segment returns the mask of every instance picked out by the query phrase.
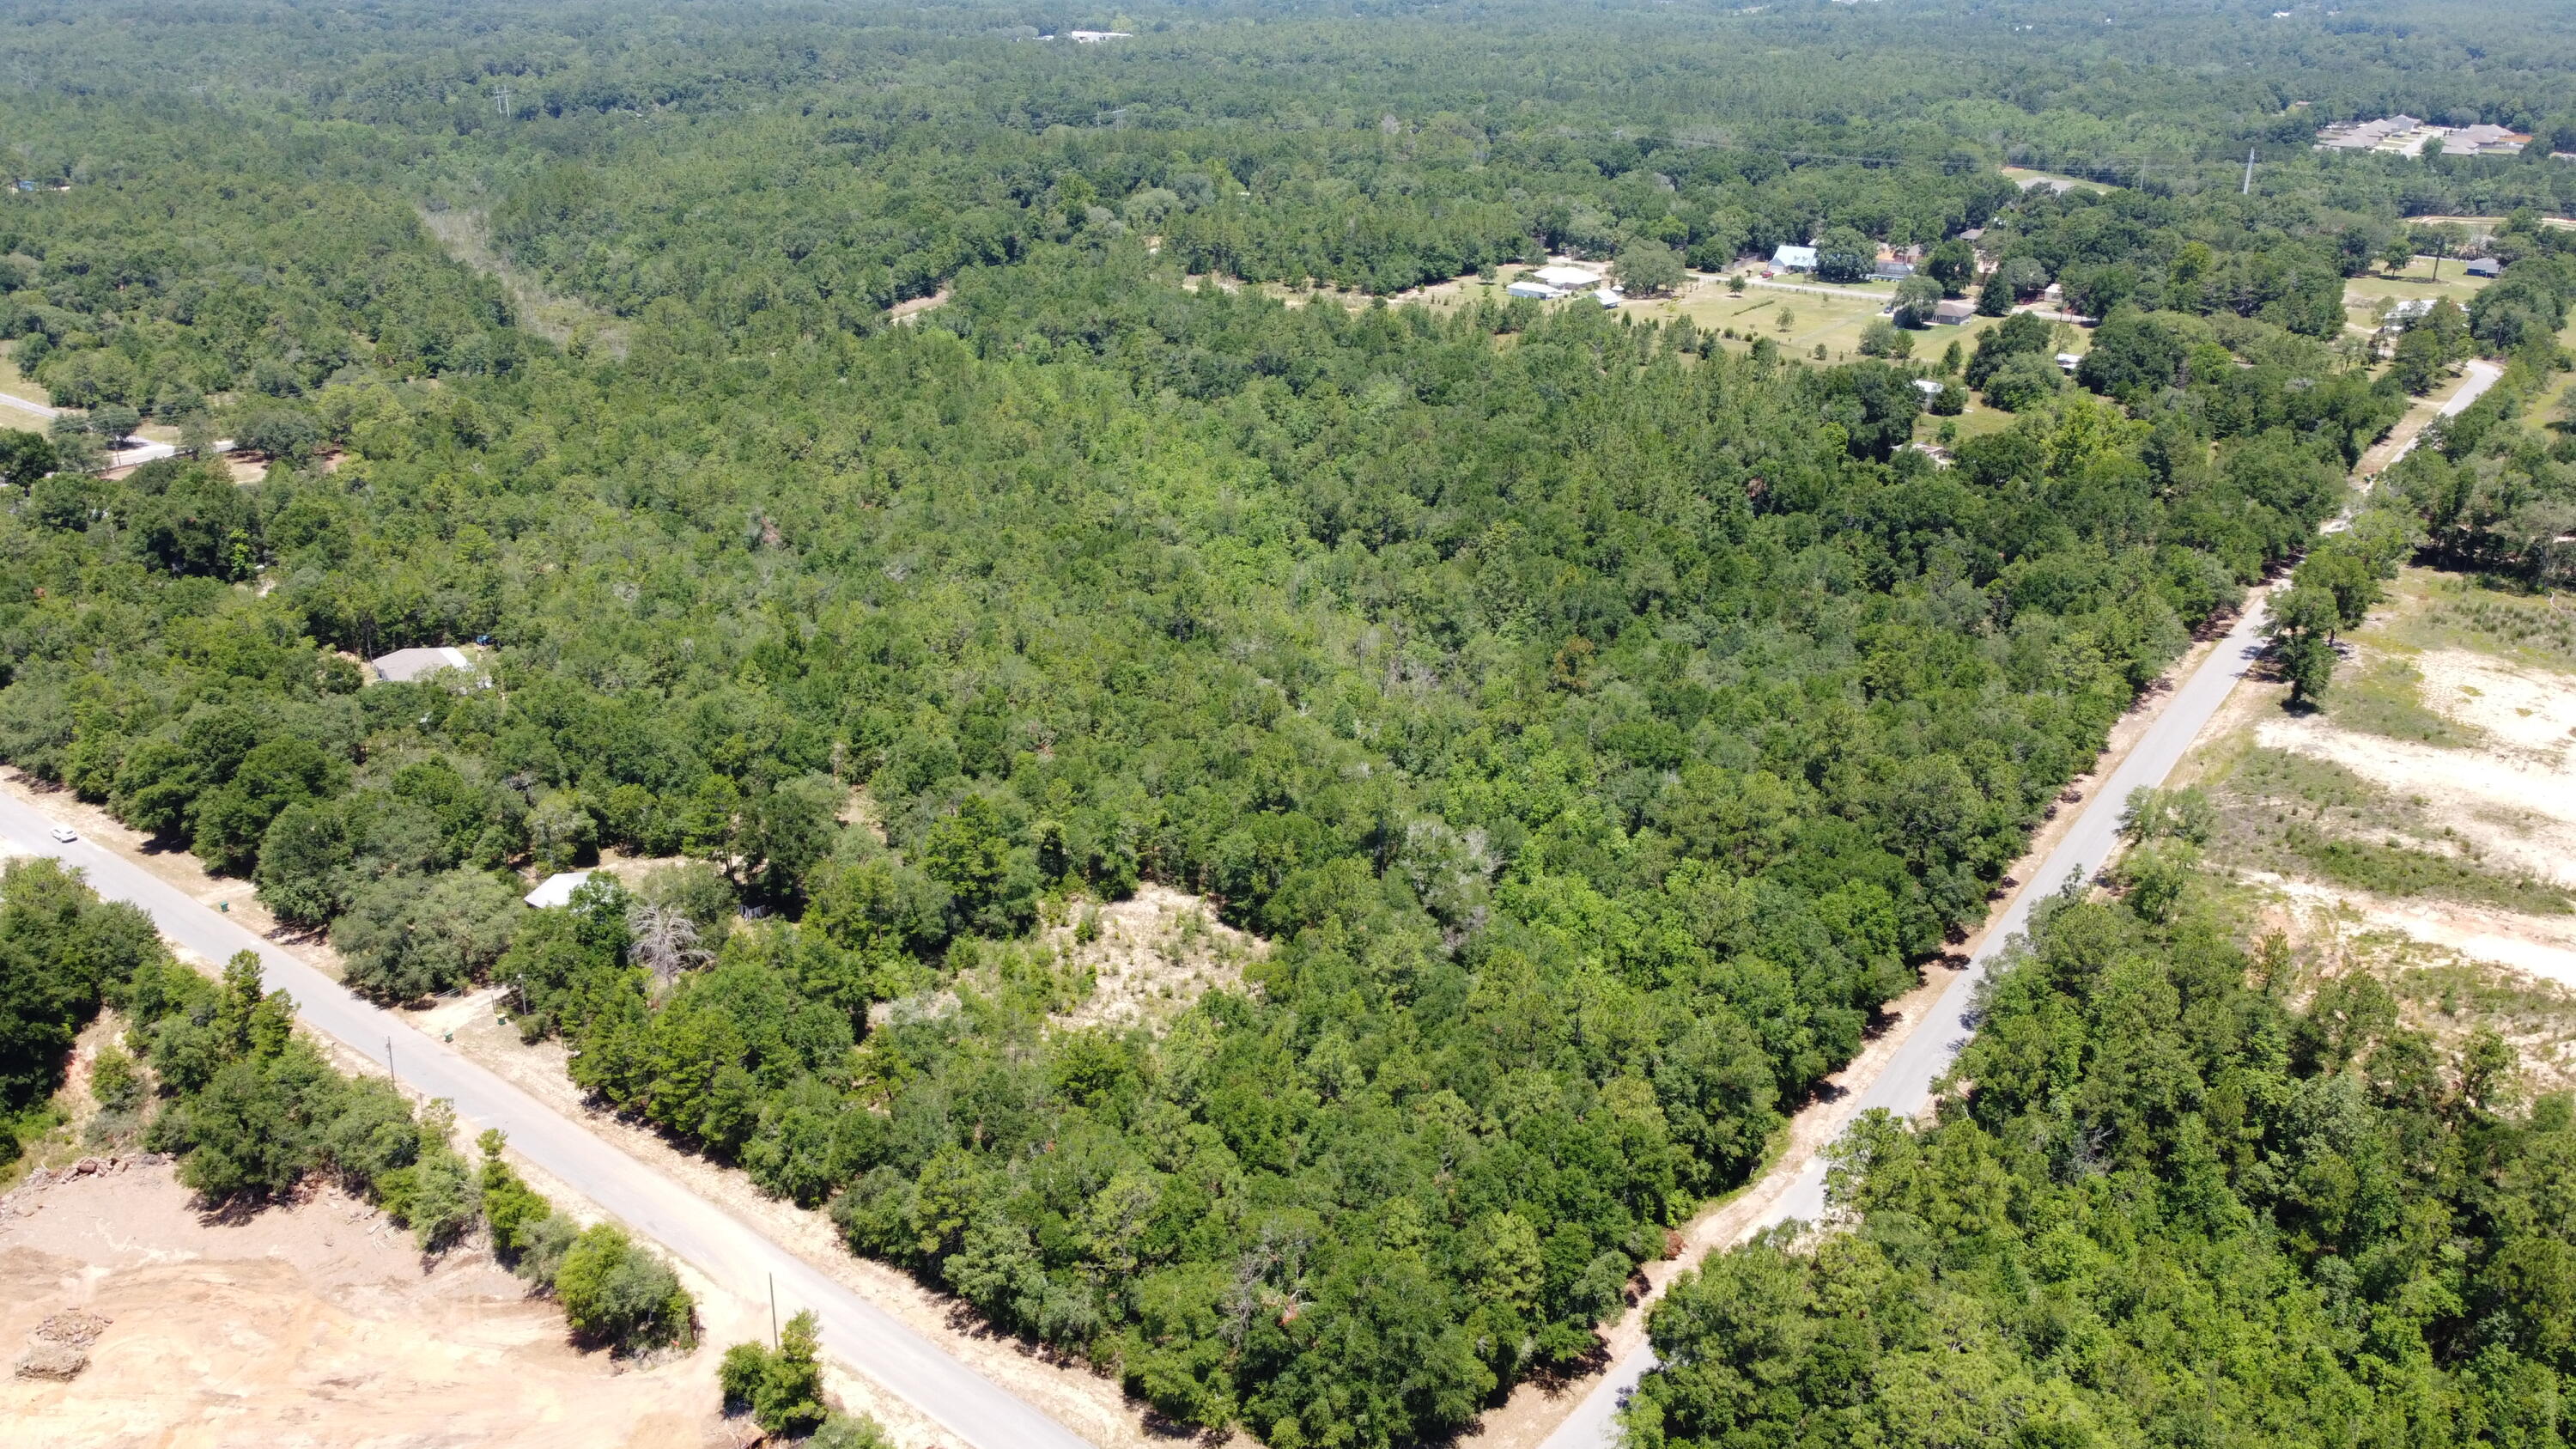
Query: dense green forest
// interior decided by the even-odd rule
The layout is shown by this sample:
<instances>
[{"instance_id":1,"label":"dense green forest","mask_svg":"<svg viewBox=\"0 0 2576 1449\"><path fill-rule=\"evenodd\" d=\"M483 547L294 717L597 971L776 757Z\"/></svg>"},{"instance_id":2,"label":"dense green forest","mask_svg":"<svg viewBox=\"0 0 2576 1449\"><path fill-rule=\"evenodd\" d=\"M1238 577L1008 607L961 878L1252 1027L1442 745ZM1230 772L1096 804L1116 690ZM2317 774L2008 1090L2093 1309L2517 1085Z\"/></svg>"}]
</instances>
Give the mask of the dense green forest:
<instances>
[{"instance_id":1,"label":"dense green forest","mask_svg":"<svg viewBox=\"0 0 2576 1449\"><path fill-rule=\"evenodd\" d=\"M1777 1236L1714 1259L1653 1312L1652 1334L1667 1366L1649 1377L1628 1415L1638 1445L2024 1443L2058 1445L2559 1443L2570 1328L2567 1175L2576 1117L2564 1095L2526 1104L2515 1096L2513 1049L2484 1033L2454 1058L2399 1022L2387 990L2365 972L2334 980L2303 1006L2285 1000L2287 947L2275 938L2247 955L2199 908L2158 926L2119 904L2060 902L2027 951L1993 978L1937 1124L1918 1132L1877 1116L1841 1142L1831 1188L1840 1230L1808 1252Z\"/></svg>"},{"instance_id":2,"label":"dense green forest","mask_svg":"<svg viewBox=\"0 0 2576 1449\"><path fill-rule=\"evenodd\" d=\"M1194 7L1136 13L1133 40L1082 48L1033 38L1092 18L999 7L890 13L810 7L59 7L0 26L20 87L0 100L27 189L0 198L11 360L58 401L248 443L270 461L257 482L187 453L109 479L79 461L15 464L0 533L0 757L241 878L287 923L327 931L355 987L390 1002L497 982L527 1037L562 1036L584 1089L835 1221L850 1243L1122 1378L1165 1416L1289 1445L1402 1443L1454 1430L1528 1373L1579 1365L1666 1229L1758 1165L1776 1128L1963 925L2135 693L2344 502L2346 471L2442 368L2475 351L2511 358L2523 402L2555 371L2576 256L2529 217L2496 240L2507 279L2406 334L2386 369L2346 339L2342 291L2430 213L2568 207L2576 168L2547 158L2316 157L2317 120L2395 108L2551 130L2572 38L2546 6L2471 26L2440 5L2261 13L1797 5L1755 15ZM2071 380L2041 318L2012 316L1959 363L1817 366L1584 307L1345 305L1306 284L1382 294L1508 261L1668 247L1703 268L1806 237L1937 245L1971 228L1997 270L1951 282L1997 311L2049 286L2102 322ZM1082 985L1032 932L1152 881L1197 893L1272 949L1159 1033L1066 1026ZM2435 545L2507 571L2563 572L2568 458L2497 405L2455 420L2400 476ZM1946 366L2010 419L1935 456L1908 444ZM491 686L366 682L356 658L481 640ZM525 910L526 879L610 850L698 862ZM45 997L6 1079L13 1111L42 1102L78 1011ZM1998 165L2036 162L2120 182L2110 193L2017 190ZM495 1158L477 1208L512 1253L522 1215ZM294 1132L277 1174L339 1161Z\"/></svg>"}]
</instances>

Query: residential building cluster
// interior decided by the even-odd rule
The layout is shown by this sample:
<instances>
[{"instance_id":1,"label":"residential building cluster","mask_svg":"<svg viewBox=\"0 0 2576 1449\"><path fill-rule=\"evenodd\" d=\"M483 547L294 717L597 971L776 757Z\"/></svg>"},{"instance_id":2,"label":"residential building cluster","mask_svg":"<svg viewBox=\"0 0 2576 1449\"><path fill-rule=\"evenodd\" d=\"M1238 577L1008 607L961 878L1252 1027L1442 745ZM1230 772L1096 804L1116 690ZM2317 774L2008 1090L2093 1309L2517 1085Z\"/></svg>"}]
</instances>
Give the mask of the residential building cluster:
<instances>
[{"instance_id":1,"label":"residential building cluster","mask_svg":"<svg viewBox=\"0 0 2576 1449\"><path fill-rule=\"evenodd\" d=\"M2449 128L2402 114L2393 117L2329 126L2318 132L2317 150L2368 151L2411 156L2424 154L2427 146L2438 141L2440 154L2448 156L2518 155L2532 138L2491 123Z\"/></svg>"}]
</instances>

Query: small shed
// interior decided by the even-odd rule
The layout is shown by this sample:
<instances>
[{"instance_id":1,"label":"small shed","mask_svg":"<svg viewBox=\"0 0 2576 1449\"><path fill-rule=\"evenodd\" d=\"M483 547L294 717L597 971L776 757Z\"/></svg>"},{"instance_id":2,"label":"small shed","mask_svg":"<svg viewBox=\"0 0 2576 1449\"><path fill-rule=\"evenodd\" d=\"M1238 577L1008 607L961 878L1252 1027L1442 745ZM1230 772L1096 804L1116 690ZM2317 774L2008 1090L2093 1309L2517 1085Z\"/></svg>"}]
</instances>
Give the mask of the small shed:
<instances>
[{"instance_id":1,"label":"small shed","mask_svg":"<svg viewBox=\"0 0 2576 1449\"><path fill-rule=\"evenodd\" d=\"M1816 247L1784 244L1775 249L1771 262L1775 268L1791 271L1813 272L1817 263L1817 252Z\"/></svg>"},{"instance_id":2,"label":"small shed","mask_svg":"<svg viewBox=\"0 0 2576 1449\"><path fill-rule=\"evenodd\" d=\"M1872 275L1874 280L1901 280L1911 277L1916 269L1912 263L1900 260L1881 260L1874 264Z\"/></svg>"},{"instance_id":3,"label":"small shed","mask_svg":"<svg viewBox=\"0 0 2576 1449\"><path fill-rule=\"evenodd\" d=\"M522 898L528 906L542 909L568 905L575 891L589 879L594 872L586 870L552 874Z\"/></svg>"},{"instance_id":4,"label":"small shed","mask_svg":"<svg viewBox=\"0 0 2576 1449\"><path fill-rule=\"evenodd\" d=\"M2073 373L2077 369L2081 361L2080 354L2069 352L2062 352L2055 355L2055 362L2064 372Z\"/></svg>"},{"instance_id":5,"label":"small shed","mask_svg":"<svg viewBox=\"0 0 2576 1449\"><path fill-rule=\"evenodd\" d=\"M1939 302L1934 308L1931 319L1936 325L1965 325L1975 314L1974 305L1966 300L1951 299Z\"/></svg>"},{"instance_id":6,"label":"small shed","mask_svg":"<svg viewBox=\"0 0 2576 1449\"><path fill-rule=\"evenodd\" d=\"M414 682L444 670L475 670L474 660L462 650L452 646L410 648L396 651L371 661L379 680L387 682Z\"/></svg>"},{"instance_id":7,"label":"small shed","mask_svg":"<svg viewBox=\"0 0 2576 1449\"><path fill-rule=\"evenodd\" d=\"M2466 263L2466 271L2469 276L2485 278L2499 278L2502 271L2502 263L2494 258L2483 257L2472 259Z\"/></svg>"},{"instance_id":8,"label":"small shed","mask_svg":"<svg viewBox=\"0 0 2576 1449\"><path fill-rule=\"evenodd\" d=\"M1913 387L1928 400L1937 399L1943 391L1943 383L1937 380L1928 378L1918 378L1913 381Z\"/></svg>"},{"instance_id":9,"label":"small shed","mask_svg":"<svg viewBox=\"0 0 2576 1449\"><path fill-rule=\"evenodd\" d=\"M1508 285L1505 290L1510 297L1539 300L1553 300L1566 294L1560 290L1541 282L1520 279Z\"/></svg>"},{"instance_id":10,"label":"small shed","mask_svg":"<svg viewBox=\"0 0 2576 1449\"><path fill-rule=\"evenodd\" d=\"M1603 309L1616 308L1624 299L1623 294L1615 288L1604 286L1595 291L1592 295Z\"/></svg>"}]
</instances>

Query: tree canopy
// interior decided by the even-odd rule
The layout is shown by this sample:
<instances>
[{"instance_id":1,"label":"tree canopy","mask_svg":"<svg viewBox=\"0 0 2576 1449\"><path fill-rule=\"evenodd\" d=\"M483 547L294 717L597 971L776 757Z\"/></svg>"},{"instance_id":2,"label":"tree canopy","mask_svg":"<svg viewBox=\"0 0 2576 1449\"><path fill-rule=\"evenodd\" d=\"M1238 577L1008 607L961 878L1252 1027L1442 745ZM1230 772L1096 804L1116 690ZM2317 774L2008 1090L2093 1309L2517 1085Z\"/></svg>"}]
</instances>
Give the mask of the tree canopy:
<instances>
[{"instance_id":1,"label":"tree canopy","mask_svg":"<svg viewBox=\"0 0 2576 1449\"><path fill-rule=\"evenodd\" d=\"M1173 1422L1293 1444L1394 1444L1452 1433L1523 1378L1580 1364L1667 1229L1758 1165L1768 1140L1986 898L2115 720L2200 629L2301 554L2408 393L2473 352L2513 356L2528 400L2576 289L2563 231L2511 228L2506 276L2379 372L2342 340L2342 292L2412 215L2576 198L2576 169L2530 159L2319 156L2313 126L2385 101L2541 128L2570 37L2559 9L2255 22L2114 6L2116 63L2098 9L1814 7L1732 13L1148 8L1114 45L1043 42L1016 12L748 5L651 15L623 4L249 9L188 3L117 19L75 11L0 36L26 83L0 100L29 187L0 195L1 326L17 368L81 414L52 435L0 437L0 757L243 880L286 922L329 932L355 988L389 1002L493 983L528 1038L561 1037L582 1089L833 1221L849 1244L1123 1380ZM331 1137L292 1042L269 1054L188 1015L146 1046L207 1189L256 1198L353 1152L419 1222L487 1220L590 1331L646 1341L687 1331L652 1262L389 1128ZM1808 365L1721 328L1432 287L1509 263L1608 261L1638 290L1812 240L1841 275L1920 247L1924 274L1862 361ZM1155 882L1267 942L1244 984L1185 1001L1157 1029L1078 1024L1086 983L1041 933ZM2565 458L2473 407L2394 479L2437 548L2539 575L2565 566ZM0 1086L35 1102L104 975L76 966L9 977ZM2000 312L2049 286L2100 326L2070 381L2057 321L2007 315L1962 359L1907 358L1938 292ZM518 903L544 872L677 856L687 865L594 878L561 910ZM464 673L389 683L363 662L418 645L475 649ZM132 471L97 456L130 414L187 446ZM2010 419L1958 436L1965 405L1957 373ZM2320 564L2305 583L2336 612L2360 581ZM2007 162L2104 183L2020 191Z\"/></svg>"}]
</instances>

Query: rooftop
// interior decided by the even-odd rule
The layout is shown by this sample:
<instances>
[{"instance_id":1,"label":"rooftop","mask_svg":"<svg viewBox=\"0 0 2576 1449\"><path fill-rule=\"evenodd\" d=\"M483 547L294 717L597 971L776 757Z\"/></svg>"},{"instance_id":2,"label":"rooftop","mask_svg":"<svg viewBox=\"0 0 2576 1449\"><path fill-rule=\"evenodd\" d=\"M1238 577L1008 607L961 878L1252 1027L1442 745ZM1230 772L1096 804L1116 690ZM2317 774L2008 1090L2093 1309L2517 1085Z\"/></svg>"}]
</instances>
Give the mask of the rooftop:
<instances>
[{"instance_id":1,"label":"rooftop","mask_svg":"<svg viewBox=\"0 0 2576 1449\"><path fill-rule=\"evenodd\" d=\"M2317 149L2356 152L2367 151L2412 156L2421 154L2428 145L2437 141L2443 155L2517 155L2531 138L2501 126L2483 123L2462 127L2438 126L2404 114L2391 117L2329 126L2318 131Z\"/></svg>"},{"instance_id":2,"label":"rooftop","mask_svg":"<svg viewBox=\"0 0 2576 1449\"><path fill-rule=\"evenodd\" d=\"M452 646L411 648L395 651L371 661L379 679L388 682L413 682L444 670L474 670L474 660L462 650Z\"/></svg>"},{"instance_id":3,"label":"rooftop","mask_svg":"<svg viewBox=\"0 0 2576 1449\"><path fill-rule=\"evenodd\" d=\"M561 907L568 904L574 892L591 877L593 871L583 870L553 874L522 898L528 906L539 908Z\"/></svg>"}]
</instances>

